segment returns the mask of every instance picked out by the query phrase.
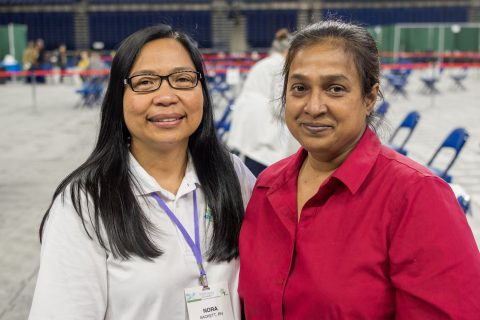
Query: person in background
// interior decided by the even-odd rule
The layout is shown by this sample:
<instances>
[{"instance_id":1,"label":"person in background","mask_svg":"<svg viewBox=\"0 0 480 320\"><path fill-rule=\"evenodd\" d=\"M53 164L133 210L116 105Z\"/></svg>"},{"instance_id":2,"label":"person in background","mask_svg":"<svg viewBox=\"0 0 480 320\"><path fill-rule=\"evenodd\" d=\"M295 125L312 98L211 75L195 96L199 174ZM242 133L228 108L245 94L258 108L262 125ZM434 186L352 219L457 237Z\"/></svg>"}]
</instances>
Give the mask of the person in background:
<instances>
[{"instance_id":1,"label":"person in background","mask_svg":"<svg viewBox=\"0 0 480 320\"><path fill-rule=\"evenodd\" d=\"M234 107L232 111L232 120L227 143L231 149L240 154L247 166L256 176L269 165L293 153L298 149L298 145L291 137L280 118L282 81L282 68L289 43L290 34L287 29L281 29L275 34L270 55L256 63L249 72L241 91L234 103Z\"/></svg>"},{"instance_id":2,"label":"person in background","mask_svg":"<svg viewBox=\"0 0 480 320\"><path fill-rule=\"evenodd\" d=\"M28 71L36 64L37 56L37 52L35 49L35 45L34 41L30 40L29 40L23 52L23 56L22 61L23 65L22 66L24 71Z\"/></svg>"},{"instance_id":3,"label":"person in background","mask_svg":"<svg viewBox=\"0 0 480 320\"><path fill-rule=\"evenodd\" d=\"M260 174L247 208L240 236L240 273L239 290L247 320L264 319L394 319L399 320L422 319L478 319L480 314L480 254L469 225L449 185L420 164L382 145L373 128L375 121L374 105L379 95L380 73L379 56L375 41L365 28L340 21L326 20L306 27L293 37L285 62L283 98L285 120L289 130L302 146L297 153L272 165Z\"/></svg>"},{"instance_id":4,"label":"person in background","mask_svg":"<svg viewBox=\"0 0 480 320\"><path fill-rule=\"evenodd\" d=\"M89 66L90 62L90 55L88 51L86 50L82 50L79 55L79 59L77 63L77 70L79 71L80 77L83 80L81 81L85 81L87 78L87 76L82 72L87 70Z\"/></svg>"},{"instance_id":5,"label":"person in background","mask_svg":"<svg viewBox=\"0 0 480 320\"><path fill-rule=\"evenodd\" d=\"M199 304L214 303L221 298L223 310L229 309L234 319L240 319L240 304L237 292L238 270L238 238L245 205L249 198L255 178L237 157L229 153L215 135L212 105L205 77L201 53L188 36L164 24L137 31L124 40L113 59L108 87L102 106L100 127L96 146L86 161L62 181L55 192L53 200L42 221L39 234L42 242L40 267L29 319L99 319L186 320L192 306L187 304L199 291L208 295L213 292L218 297Z\"/></svg>"},{"instance_id":6,"label":"person in background","mask_svg":"<svg viewBox=\"0 0 480 320\"><path fill-rule=\"evenodd\" d=\"M99 51L93 50L90 54L89 61L87 69L89 70L98 71L102 71L106 68L106 64L105 63L102 59L102 57Z\"/></svg>"},{"instance_id":7,"label":"person in background","mask_svg":"<svg viewBox=\"0 0 480 320\"><path fill-rule=\"evenodd\" d=\"M96 81L99 80L103 79L107 79L108 75L108 69L106 64L102 59L101 53L97 50L93 50L90 54L87 70L86 80Z\"/></svg>"},{"instance_id":8,"label":"person in background","mask_svg":"<svg viewBox=\"0 0 480 320\"><path fill-rule=\"evenodd\" d=\"M34 64L31 69L32 70L42 70L48 66L45 65L47 60L45 46L44 41L42 38L38 38L35 42L36 59ZM46 79L44 75L37 75L34 80L38 83L45 83Z\"/></svg>"},{"instance_id":9,"label":"person in background","mask_svg":"<svg viewBox=\"0 0 480 320\"><path fill-rule=\"evenodd\" d=\"M68 59L67 52L67 48L65 44L66 43L61 43L56 51L55 51L53 56L55 61L56 66L60 69L61 72L60 77L60 81L62 84L64 77L64 71L66 70Z\"/></svg>"},{"instance_id":10,"label":"person in background","mask_svg":"<svg viewBox=\"0 0 480 320\"><path fill-rule=\"evenodd\" d=\"M34 66L38 69L41 69L46 61L46 53L44 41L42 38L38 38L35 43L35 49L37 53L36 65Z\"/></svg>"}]
</instances>

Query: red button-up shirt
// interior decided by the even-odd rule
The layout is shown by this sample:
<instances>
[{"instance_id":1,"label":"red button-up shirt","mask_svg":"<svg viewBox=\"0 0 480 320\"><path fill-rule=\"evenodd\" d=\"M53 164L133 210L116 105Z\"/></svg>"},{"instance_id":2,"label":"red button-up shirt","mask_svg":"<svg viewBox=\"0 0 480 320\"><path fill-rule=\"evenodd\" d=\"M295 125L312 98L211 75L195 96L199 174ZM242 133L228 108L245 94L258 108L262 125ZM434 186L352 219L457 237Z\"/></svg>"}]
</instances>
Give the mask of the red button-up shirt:
<instances>
[{"instance_id":1,"label":"red button-up shirt","mask_svg":"<svg viewBox=\"0 0 480 320\"><path fill-rule=\"evenodd\" d=\"M383 146L371 130L367 129L358 144L341 166L324 182L317 192L303 207L300 220L297 224L296 194L297 176L307 152L302 149L296 154L271 166L260 175L247 209L240 236L240 276L239 291L247 320L310 319L480 319L480 254L463 212L448 184L417 163Z\"/></svg>"}]
</instances>

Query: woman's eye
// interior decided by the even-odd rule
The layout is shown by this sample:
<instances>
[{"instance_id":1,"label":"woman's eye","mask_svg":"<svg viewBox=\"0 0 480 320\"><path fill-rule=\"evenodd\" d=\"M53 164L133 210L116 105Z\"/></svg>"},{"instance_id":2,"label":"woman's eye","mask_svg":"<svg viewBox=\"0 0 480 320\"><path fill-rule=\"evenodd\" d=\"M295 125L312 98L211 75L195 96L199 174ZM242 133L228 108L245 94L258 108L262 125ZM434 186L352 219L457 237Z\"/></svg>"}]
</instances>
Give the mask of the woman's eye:
<instances>
[{"instance_id":1,"label":"woman's eye","mask_svg":"<svg viewBox=\"0 0 480 320\"><path fill-rule=\"evenodd\" d=\"M296 93L301 93L305 91L306 89L304 85L300 84L294 84L293 86L292 84L291 90Z\"/></svg>"},{"instance_id":2,"label":"woman's eye","mask_svg":"<svg viewBox=\"0 0 480 320\"><path fill-rule=\"evenodd\" d=\"M138 80L133 83L137 86L145 86L150 85L154 83L154 79L150 78L141 78L139 79L135 79Z\"/></svg>"},{"instance_id":3,"label":"woman's eye","mask_svg":"<svg viewBox=\"0 0 480 320\"><path fill-rule=\"evenodd\" d=\"M141 85L145 85L153 83L152 82L152 80L146 79L142 79L139 84Z\"/></svg>"},{"instance_id":4,"label":"woman's eye","mask_svg":"<svg viewBox=\"0 0 480 320\"><path fill-rule=\"evenodd\" d=\"M180 77L175 80L178 82L191 82L193 81L189 78L187 77Z\"/></svg>"},{"instance_id":5,"label":"woman's eye","mask_svg":"<svg viewBox=\"0 0 480 320\"><path fill-rule=\"evenodd\" d=\"M345 91L343 87L339 85L333 85L328 88L328 91L332 93L337 94L341 93Z\"/></svg>"}]
</instances>

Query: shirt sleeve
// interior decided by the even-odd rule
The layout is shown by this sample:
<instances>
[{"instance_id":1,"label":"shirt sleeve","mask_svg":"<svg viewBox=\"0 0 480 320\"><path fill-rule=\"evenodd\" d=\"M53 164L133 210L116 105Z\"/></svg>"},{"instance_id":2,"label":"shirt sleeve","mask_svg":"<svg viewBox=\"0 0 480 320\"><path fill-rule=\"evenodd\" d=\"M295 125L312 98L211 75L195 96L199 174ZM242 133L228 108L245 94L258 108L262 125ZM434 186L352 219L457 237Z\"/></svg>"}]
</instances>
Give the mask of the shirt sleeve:
<instances>
[{"instance_id":1,"label":"shirt sleeve","mask_svg":"<svg viewBox=\"0 0 480 320\"><path fill-rule=\"evenodd\" d=\"M107 308L107 285L106 252L99 244L92 229L89 233L93 236L93 240L88 236L79 216L74 209L69 196L65 196L63 202L61 197L57 197L52 206L44 231L41 249L40 266L32 306L30 312L29 320L49 320L104 319ZM86 222L88 230L91 221L87 218Z\"/></svg>"},{"instance_id":2,"label":"shirt sleeve","mask_svg":"<svg viewBox=\"0 0 480 320\"><path fill-rule=\"evenodd\" d=\"M396 290L396 320L427 319L479 319L480 311L480 255L471 230L449 186L437 177L423 177L408 186L399 211L399 216L392 231L389 251L391 280Z\"/></svg>"},{"instance_id":3,"label":"shirt sleeve","mask_svg":"<svg viewBox=\"0 0 480 320\"><path fill-rule=\"evenodd\" d=\"M244 206L246 208L247 204L250 199L252 192L254 186L256 181L256 178L251 172L237 156L233 154L231 154L235 170L239 180L241 189Z\"/></svg>"}]
</instances>

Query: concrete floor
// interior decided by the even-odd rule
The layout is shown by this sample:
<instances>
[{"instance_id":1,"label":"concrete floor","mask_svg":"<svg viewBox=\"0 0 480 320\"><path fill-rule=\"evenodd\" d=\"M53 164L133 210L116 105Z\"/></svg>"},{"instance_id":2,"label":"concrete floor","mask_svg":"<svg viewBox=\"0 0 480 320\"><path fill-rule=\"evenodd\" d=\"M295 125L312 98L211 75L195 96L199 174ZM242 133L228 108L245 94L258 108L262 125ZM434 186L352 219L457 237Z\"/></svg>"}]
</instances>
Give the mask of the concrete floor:
<instances>
[{"instance_id":1,"label":"concrete floor","mask_svg":"<svg viewBox=\"0 0 480 320\"><path fill-rule=\"evenodd\" d=\"M0 151L0 237L0 320L22 320L28 317L39 261L38 226L59 181L84 160L93 147L98 124L98 108L89 109L72 107L78 102L75 84L40 85L36 87L36 104L33 103L32 87L18 82L0 85ZM447 69L439 86L441 95L427 96L420 93L421 84L419 78L423 72L416 72L411 75L407 89L408 97L395 96L386 91L386 97L392 104L387 116L387 122L381 132L388 138L388 123L392 131L410 110L418 110L421 115L420 123L407 146L409 156L421 163L426 163L440 143L454 127L463 126L470 132L470 138L451 172L454 177L454 182L462 186L473 199L473 215L467 217L478 243L480 242L480 70L474 70L467 79L465 91L454 89Z\"/></svg>"}]
</instances>

